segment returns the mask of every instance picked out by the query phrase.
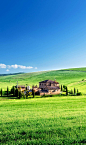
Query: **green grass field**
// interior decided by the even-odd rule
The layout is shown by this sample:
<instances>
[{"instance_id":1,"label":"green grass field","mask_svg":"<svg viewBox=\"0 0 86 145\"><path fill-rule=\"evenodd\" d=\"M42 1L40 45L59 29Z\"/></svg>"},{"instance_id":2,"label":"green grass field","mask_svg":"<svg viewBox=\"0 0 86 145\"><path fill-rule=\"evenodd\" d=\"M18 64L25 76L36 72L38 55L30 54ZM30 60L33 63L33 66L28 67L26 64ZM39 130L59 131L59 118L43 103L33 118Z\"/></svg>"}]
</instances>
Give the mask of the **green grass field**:
<instances>
[{"instance_id":1,"label":"green grass field","mask_svg":"<svg viewBox=\"0 0 86 145\"><path fill-rule=\"evenodd\" d=\"M86 144L86 90L86 71L85 73L86 68L81 68L77 69L72 69L62 70L48 71L32 73L28 73L13 75L4 76L0 76L0 88L1 88L6 91L7 85L10 89L13 85L16 85L18 80L19 85L24 85L28 84L31 88L33 84L34 85L38 85L40 81L46 80L49 79L53 80L56 79L59 83L63 85L67 85L69 90L74 89L74 87L83 93L83 96L67 96L62 97L62 96L49 97L41 98L37 98L21 99L19 100L14 97L0 97L0 145L41 145L45 145L49 144L54 145L71 145L69 144L77 145L81 145Z\"/></svg>"},{"instance_id":2,"label":"green grass field","mask_svg":"<svg viewBox=\"0 0 86 145\"><path fill-rule=\"evenodd\" d=\"M77 96L73 96L69 97L59 97L39 98L20 100L10 100L0 101L0 144L3 145L28 145L33 144L37 145L42 144L63 145L78 144L76 145L86 144L86 96L82 96L76 97Z\"/></svg>"}]
</instances>

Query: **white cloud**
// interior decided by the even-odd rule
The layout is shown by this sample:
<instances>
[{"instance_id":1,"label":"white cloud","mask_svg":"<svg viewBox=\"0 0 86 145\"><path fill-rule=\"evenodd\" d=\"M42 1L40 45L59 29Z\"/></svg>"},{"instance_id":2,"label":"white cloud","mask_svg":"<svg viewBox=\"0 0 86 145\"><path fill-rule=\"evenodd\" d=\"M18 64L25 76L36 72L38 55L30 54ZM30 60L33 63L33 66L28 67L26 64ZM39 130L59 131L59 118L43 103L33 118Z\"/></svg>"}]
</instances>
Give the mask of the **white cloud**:
<instances>
[{"instance_id":1,"label":"white cloud","mask_svg":"<svg viewBox=\"0 0 86 145\"><path fill-rule=\"evenodd\" d=\"M34 68L37 69L37 67Z\"/></svg>"},{"instance_id":2,"label":"white cloud","mask_svg":"<svg viewBox=\"0 0 86 145\"><path fill-rule=\"evenodd\" d=\"M5 70L8 72L9 70L10 69Z\"/></svg>"},{"instance_id":3,"label":"white cloud","mask_svg":"<svg viewBox=\"0 0 86 145\"><path fill-rule=\"evenodd\" d=\"M19 68L24 69L30 69L34 67L28 66L18 65Z\"/></svg>"},{"instance_id":4,"label":"white cloud","mask_svg":"<svg viewBox=\"0 0 86 145\"><path fill-rule=\"evenodd\" d=\"M6 68L6 65L4 64L0 64L0 68Z\"/></svg>"},{"instance_id":5,"label":"white cloud","mask_svg":"<svg viewBox=\"0 0 86 145\"><path fill-rule=\"evenodd\" d=\"M11 65L10 67L15 69L19 67L18 66L16 63L15 65Z\"/></svg>"},{"instance_id":6,"label":"white cloud","mask_svg":"<svg viewBox=\"0 0 86 145\"><path fill-rule=\"evenodd\" d=\"M5 71L10 71L8 70L12 68L17 69L17 68L24 69L32 69L34 67L30 66L26 66L14 64L15 65L10 65L0 64L0 68L9 68Z\"/></svg>"},{"instance_id":7,"label":"white cloud","mask_svg":"<svg viewBox=\"0 0 86 145\"><path fill-rule=\"evenodd\" d=\"M10 68L16 68L14 69L18 68L25 69L30 69L34 67L28 66L19 65L15 64L16 65L11 65Z\"/></svg>"}]
</instances>

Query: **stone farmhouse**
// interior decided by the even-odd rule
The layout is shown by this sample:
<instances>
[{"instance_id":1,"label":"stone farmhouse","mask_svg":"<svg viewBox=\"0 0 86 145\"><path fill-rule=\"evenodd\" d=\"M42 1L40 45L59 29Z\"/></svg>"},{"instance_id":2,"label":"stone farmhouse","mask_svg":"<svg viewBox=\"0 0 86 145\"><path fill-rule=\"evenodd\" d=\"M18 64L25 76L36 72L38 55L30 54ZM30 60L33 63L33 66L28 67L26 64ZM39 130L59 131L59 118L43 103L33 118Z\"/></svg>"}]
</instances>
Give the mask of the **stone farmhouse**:
<instances>
[{"instance_id":1,"label":"stone farmhouse","mask_svg":"<svg viewBox=\"0 0 86 145\"><path fill-rule=\"evenodd\" d=\"M60 94L60 89L58 81L57 83L56 80L52 81L53 80L45 80L40 82L39 83L39 89L36 85L35 88L33 85L33 91L34 89L35 93L40 95L47 94Z\"/></svg>"}]
</instances>

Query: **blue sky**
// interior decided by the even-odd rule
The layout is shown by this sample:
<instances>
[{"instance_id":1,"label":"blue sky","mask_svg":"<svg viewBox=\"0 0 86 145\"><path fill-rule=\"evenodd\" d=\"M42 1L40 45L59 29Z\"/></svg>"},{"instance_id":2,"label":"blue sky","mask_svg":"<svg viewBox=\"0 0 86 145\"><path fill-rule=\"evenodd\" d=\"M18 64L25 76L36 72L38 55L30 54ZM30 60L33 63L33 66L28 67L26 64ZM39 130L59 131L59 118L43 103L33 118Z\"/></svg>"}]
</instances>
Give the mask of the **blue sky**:
<instances>
[{"instance_id":1,"label":"blue sky","mask_svg":"<svg viewBox=\"0 0 86 145\"><path fill-rule=\"evenodd\" d=\"M65 68L78 67L85 67L86 65L86 1L84 0L29 0L17 0L13 1L7 0L2 0L4 1L0 1L0 74L5 73L6 73L29 72L47 70L52 70Z\"/></svg>"}]
</instances>

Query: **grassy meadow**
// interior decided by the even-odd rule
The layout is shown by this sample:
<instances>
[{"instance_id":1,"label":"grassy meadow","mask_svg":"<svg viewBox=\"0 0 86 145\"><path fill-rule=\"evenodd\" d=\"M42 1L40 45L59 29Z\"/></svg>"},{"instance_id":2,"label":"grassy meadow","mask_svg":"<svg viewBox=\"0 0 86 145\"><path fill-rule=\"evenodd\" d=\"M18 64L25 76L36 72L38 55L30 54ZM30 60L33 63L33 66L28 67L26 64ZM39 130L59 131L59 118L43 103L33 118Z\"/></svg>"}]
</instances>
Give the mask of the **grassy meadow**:
<instances>
[{"instance_id":1,"label":"grassy meadow","mask_svg":"<svg viewBox=\"0 0 86 145\"><path fill-rule=\"evenodd\" d=\"M36 145L38 144L43 145L47 144L54 145L63 145L78 144L76 145L86 144L86 96L78 96L80 97L74 96L70 96L72 97L55 97L41 98L37 98L21 100L12 100L0 101L0 144L3 145L29 145L31 144Z\"/></svg>"},{"instance_id":2,"label":"grassy meadow","mask_svg":"<svg viewBox=\"0 0 86 145\"><path fill-rule=\"evenodd\" d=\"M86 144L86 90L86 68L82 68L84 69L80 68L75 70L70 69L64 70L57 70L32 73L17 74L15 75L0 76L0 87L4 90L6 90L7 86L10 88L18 83L20 85L24 85L28 84L31 88L33 84L34 85L38 85L40 81L46 80L49 79L53 80L56 79L59 83L63 85L67 85L67 86L69 90L74 89L74 87L83 93L83 95L81 96L59 96L40 98L19 99L6 97L0 97L0 145L38 145L48 145L46 144L55 145L71 145L69 144L77 145L81 145Z\"/></svg>"}]
</instances>

